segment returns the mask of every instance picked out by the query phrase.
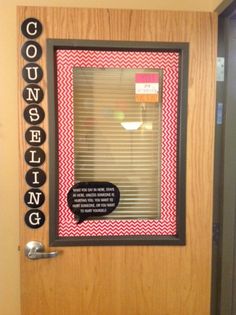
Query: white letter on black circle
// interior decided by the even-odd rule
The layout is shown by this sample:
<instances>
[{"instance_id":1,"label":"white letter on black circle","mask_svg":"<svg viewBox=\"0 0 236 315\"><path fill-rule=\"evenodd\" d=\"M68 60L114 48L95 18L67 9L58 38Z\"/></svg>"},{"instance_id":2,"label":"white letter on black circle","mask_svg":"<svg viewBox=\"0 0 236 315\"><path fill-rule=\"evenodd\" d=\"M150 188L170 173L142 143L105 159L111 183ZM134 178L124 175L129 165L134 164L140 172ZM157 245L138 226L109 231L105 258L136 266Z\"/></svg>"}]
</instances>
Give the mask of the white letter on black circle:
<instances>
[{"instance_id":1,"label":"white letter on black circle","mask_svg":"<svg viewBox=\"0 0 236 315\"><path fill-rule=\"evenodd\" d=\"M34 108L30 108L29 113L29 118L31 122L37 122L39 120L40 116L38 113L38 109L36 107Z\"/></svg>"},{"instance_id":2,"label":"white letter on black circle","mask_svg":"<svg viewBox=\"0 0 236 315\"><path fill-rule=\"evenodd\" d=\"M28 45L26 48L26 56L30 59L34 59L36 57L38 52L37 47L36 45L30 44L32 45Z\"/></svg>"},{"instance_id":3,"label":"white letter on black circle","mask_svg":"<svg viewBox=\"0 0 236 315\"><path fill-rule=\"evenodd\" d=\"M26 27L26 32L29 34L27 35L34 36L37 34L37 24L39 23L35 22L32 21L28 23ZM33 27L34 31L32 32L31 30Z\"/></svg>"},{"instance_id":4,"label":"white letter on black circle","mask_svg":"<svg viewBox=\"0 0 236 315\"><path fill-rule=\"evenodd\" d=\"M34 67L30 66L25 68L27 72L27 76L29 80L34 81L38 78L38 73L39 67L37 66Z\"/></svg>"},{"instance_id":5,"label":"white letter on black circle","mask_svg":"<svg viewBox=\"0 0 236 315\"><path fill-rule=\"evenodd\" d=\"M39 225L41 220L39 213L33 212L35 213L31 213L29 216L29 221L31 225L36 226L34 225Z\"/></svg>"},{"instance_id":6,"label":"white letter on black circle","mask_svg":"<svg viewBox=\"0 0 236 315\"><path fill-rule=\"evenodd\" d=\"M26 203L29 205L34 205L38 206L40 202L40 197L41 199L42 192L35 192L29 191L28 193L29 197L29 201Z\"/></svg>"}]
</instances>

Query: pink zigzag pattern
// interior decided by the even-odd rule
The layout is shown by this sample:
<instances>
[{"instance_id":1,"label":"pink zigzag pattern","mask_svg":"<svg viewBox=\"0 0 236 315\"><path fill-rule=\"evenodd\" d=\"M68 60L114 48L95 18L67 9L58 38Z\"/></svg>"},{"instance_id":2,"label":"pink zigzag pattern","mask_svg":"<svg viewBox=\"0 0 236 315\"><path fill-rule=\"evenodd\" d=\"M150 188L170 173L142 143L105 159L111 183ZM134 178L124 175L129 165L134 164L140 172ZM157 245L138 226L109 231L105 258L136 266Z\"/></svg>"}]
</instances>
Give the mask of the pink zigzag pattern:
<instances>
[{"instance_id":1,"label":"pink zigzag pattern","mask_svg":"<svg viewBox=\"0 0 236 315\"><path fill-rule=\"evenodd\" d=\"M58 125L59 139L58 143L59 161L59 237L102 236L162 235L176 235L176 195L177 129L178 77L178 71L179 57L178 53L160 52L137 52L103 51L75 50L58 50L56 55L57 61L57 82L58 104ZM73 67L119 68L154 68L163 69L163 75L162 130L162 158L161 181L161 220L104 220L86 221L79 225L75 223L74 216L67 206L67 192L74 183L74 146L73 123L73 90L72 73Z\"/></svg>"}]
</instances>

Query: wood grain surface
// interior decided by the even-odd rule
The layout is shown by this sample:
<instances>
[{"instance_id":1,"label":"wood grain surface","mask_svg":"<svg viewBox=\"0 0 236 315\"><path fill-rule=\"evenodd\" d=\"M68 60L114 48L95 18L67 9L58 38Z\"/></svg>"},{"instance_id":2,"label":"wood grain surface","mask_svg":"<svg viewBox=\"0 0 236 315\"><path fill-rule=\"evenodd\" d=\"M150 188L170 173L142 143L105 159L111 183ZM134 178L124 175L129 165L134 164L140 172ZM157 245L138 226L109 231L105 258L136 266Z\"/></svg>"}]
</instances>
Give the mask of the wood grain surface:
<instances>
[{"instance_id":1,"label":"wood grain surface","mask_svg":"<svg viewBox=\"0 0 236 315\"><path fill-rule=\"evenodd\" d=\"M215 76L217 17L212 13L116 10L102 9L79 9L28 7L18 7L18 86L20 157L21 178L20 183L20 195L21 207L20 211L21 267L21 289L22 315L150 315L210 315L211 257L212 198L213 190L213 163ZM43 209L46 214L46 224L35 232L24 225L24 215L27 209L23 201L24 193L30 188L26 185L24 177L28 167L24 161L24 153L28 147L24 139L24 134L28 126L23 117L23 111L26 105L21 94L25 85L20 72L26 62L21 58L20 49L26 39L21 35L20 26L23 20L28 17L36 17L43 23L43 34L36 40L43 46L43 55L39 62L44 72L44 78L40 84L46 93L42 105L47 115L42 125L48 133L47 97L46 38L145 41L176 42L190 42L190 56L188 100L187 145L187 192L186 196L187 226L187 245L182 247L162 246L75 247L59 248L60 254L56 259L31 261L24 257L23 248L29 240L38 240L48 245L48 180L44 187L46 199ZM48 163L47 159L42 168L48 173ZM42 146L47 155L48 149L48 141Z\"/></svg>"}]
</instances>

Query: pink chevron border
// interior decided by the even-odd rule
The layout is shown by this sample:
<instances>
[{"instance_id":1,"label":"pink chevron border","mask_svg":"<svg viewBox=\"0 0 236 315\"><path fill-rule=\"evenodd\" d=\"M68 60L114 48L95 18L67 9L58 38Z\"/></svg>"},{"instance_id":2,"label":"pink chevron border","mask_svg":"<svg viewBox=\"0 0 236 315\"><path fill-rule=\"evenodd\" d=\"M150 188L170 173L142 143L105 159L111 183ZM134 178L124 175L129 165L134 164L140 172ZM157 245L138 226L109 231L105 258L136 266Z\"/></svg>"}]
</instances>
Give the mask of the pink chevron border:
<instances>
[{"instance_id":1,"label":"pink chevron border","mask_svg":"<svg viewBox=\"0 0 236 315\"><path fill-rule=\"evenodd\" d=\"M57 72L58 116L58 141L59 163L59 216L58 237L65 237L102 236L129 236L176 235L176 180L177 158L177 124L178 90L178 76L179 54L166 52L138 52L104 51L76 50L57 50L56 54ZM75 222L73 214L67 206L67 193L74 183L74 146L73 123L73 90L72 73L73 67L119 68L157 68L163 70L162 121L162 150L161 157L162 161L161 176L161 220L102 220L86 221L79 225Z\"/></svg>"}]
</instances>

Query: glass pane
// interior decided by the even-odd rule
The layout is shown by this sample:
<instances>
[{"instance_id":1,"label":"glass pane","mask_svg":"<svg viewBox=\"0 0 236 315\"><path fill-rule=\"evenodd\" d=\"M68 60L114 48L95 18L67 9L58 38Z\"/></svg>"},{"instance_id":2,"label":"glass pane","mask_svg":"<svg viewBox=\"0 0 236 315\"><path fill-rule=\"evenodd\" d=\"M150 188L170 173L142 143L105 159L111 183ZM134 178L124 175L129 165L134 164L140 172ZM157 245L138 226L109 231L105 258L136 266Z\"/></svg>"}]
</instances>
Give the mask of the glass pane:
<instances>
[{"instance_id":1,"label":"glass pane","mask_svg":"<svg viewBox=\"0 0 236 315\"><path fill-rule=\"evenodd\" d=\"M75 182L84 181L107 181L116 185L120 191L120 202L115 211L101 219L160 219L161 215L160 204L161 189L160 185L161 181L161 92L162 72L157 69L118 69L80 68L74 67L73 72L74 123L75 147ZM158 84L148 84L151 82L145 82L147 77L158 78ZM140 84L140 76L144 82Z\"/></svg>"}]
</instances>

